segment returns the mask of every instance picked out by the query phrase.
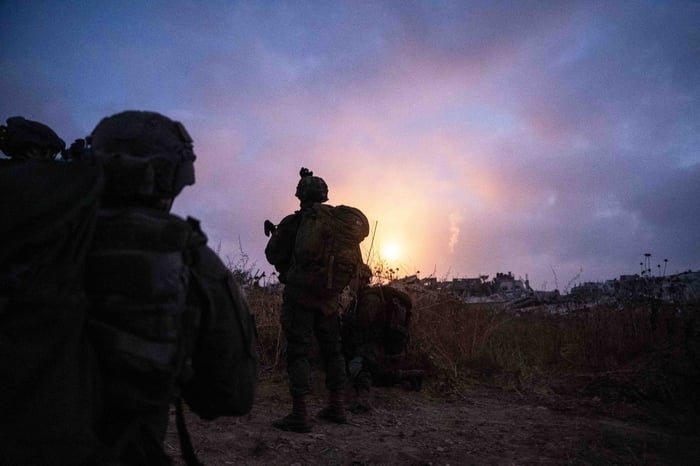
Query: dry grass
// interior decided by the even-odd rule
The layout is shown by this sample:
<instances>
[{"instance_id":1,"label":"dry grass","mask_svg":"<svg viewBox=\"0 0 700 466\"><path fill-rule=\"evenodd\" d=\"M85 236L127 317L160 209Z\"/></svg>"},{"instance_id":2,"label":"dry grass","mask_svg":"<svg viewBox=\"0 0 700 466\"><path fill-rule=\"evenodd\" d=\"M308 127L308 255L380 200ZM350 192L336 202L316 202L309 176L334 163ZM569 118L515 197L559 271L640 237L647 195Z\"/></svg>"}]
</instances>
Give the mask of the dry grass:
<instances>
[{"instance_id":1,"label":"dry grass","mask_svg":"<svg viewBox=\"0 0 700 466\"><path fill-rule=\"evenodd\" d=\"M282 298L280 290L276 288L262 288L254 287L247 290L247 298L256 320L259 344L259 349L260 361L262 370L278 370L282 362L282 358L284 343L284 338L279 320Z\"/></svg>"},{"instance_id":2,"label":"dry grass","mask_svg":"<svg viewBox=\"0 0 700 466\"><path fill-rule=\"evenodd\" d=\"M449 295L409 288L405 290L412 296L414 304L411 339L404 362L406 366L423 368L428 371L433 386L448 391L470 383L488 383L515 390L541 387L554 378L587 374L626 374L655 381L646 395L667 398L690 395L689 386L700 381L700 306L675 307L657 302L643 302L617 306L604 306L568 312L565 316L532 311L517 315L505 311L502 306L464 304ZM248 298L257 320L263 369L275 372L283 370L284 338L279 325L281 291L262 288L249 288ZM632 385L642 383L635 379L624 382Z\"/></svg>"}]
</instances>

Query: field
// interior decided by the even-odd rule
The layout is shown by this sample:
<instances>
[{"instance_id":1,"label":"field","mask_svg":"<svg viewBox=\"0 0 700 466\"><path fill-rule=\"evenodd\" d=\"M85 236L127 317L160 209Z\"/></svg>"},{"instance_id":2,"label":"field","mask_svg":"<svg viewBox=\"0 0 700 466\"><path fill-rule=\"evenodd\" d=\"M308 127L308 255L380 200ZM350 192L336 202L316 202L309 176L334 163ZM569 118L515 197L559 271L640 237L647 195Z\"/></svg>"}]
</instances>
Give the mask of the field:
<instances>
[{"instance_id":1,"label":"field","mask_svg":"<svg viewBox=\"0 0 700 466\"><path fill-rule=\"evenodd\" d=\"M700 305L679 306L655 301L628 302L551 314L532 309L516 314L488 305L466 305L447 295L416 288L406 288L414 300L412 338L404 361L405 367L425 369L428 377L421 392L407 391L405 387L375 388L372 413L351 416L349 425L336 425L317 420L311 434L286 433L273 428L270 423L288 412L289 404L283 358L284 342L277 320L281 299L278 292L260 288L249 289L249 300L258 320L262 369L256 404L248 417L205 423L188 414L188 426L197 452L203 464L300 464L412 464L697 464L700 457L700 438L698 431L700 364ZM316 370L311 411L322 408L324 400L322 373ZM172 425L165 445L177 464L184 464L180 458L177 436Z\"/></svg>"}]
</instances>

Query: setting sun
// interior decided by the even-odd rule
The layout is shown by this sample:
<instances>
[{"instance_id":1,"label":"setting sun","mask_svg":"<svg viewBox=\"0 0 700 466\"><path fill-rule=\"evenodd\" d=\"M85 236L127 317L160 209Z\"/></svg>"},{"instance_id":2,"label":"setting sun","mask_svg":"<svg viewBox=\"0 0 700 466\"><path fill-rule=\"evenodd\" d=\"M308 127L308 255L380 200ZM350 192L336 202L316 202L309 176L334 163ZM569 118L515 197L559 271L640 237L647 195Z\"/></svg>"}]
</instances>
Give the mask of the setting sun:
<instances>
[{"instance_id":1,"label":"setting sun","mask_svg":"<svg viewBox=\"0 0 700 466\"><path fill-rule=\"evenodd\" d=\"M395 261L399 258L401 254L401 250L398 244L394 243L388 243L383 245L381 249L381 257L388 261Z\"/></svg>"}]
</instances>

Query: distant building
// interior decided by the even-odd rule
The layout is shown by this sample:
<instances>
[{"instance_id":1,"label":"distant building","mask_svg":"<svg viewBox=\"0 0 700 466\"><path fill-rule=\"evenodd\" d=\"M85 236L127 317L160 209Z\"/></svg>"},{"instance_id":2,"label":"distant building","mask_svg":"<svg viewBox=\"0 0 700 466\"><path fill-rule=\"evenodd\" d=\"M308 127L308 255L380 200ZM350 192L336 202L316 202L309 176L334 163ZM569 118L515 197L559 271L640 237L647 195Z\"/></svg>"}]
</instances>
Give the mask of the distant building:
<instances>
[{"instance_id":1,"label":"distant building","mask_svg":"<svg viewBox=\"0 0 700 466\"><path fill-rule=\"evenodd\" d=\"M405 284L436 292L445 291L453 294L465 302L483 302L506 303L509 308L518 309L547 304L563 303L570 300L585 303L594 303L612 300L660 299L667 302L683 303L688 302L700 302L700 271L694 272L689 270L675 275L654 277L647 275L620 275L618 279L607 280L603 282L583 282L573 287L567 295L561 295L559 290L549 291L534 291L530 286L528 279L515 278L511 272L497 274L489 281L489 274L471 278L454 278L450 281L440 281L435 277L420 279L416 274L397 280Z\"/></svg>"},{"instance_id":2,"label":"distant building","mask_svg":"<svg viewBox=\"0 0 700 466\"><path fill-rule=\"evenodd\" d=\"M449 284L449 291L458 296L462 297L483 296L487 296L491 294L491 286L480 278L454 278Z\"/></svg>"},{"instance_id":3,"label":"distant building","mask_svg":"<svg viewBox=\"0 0 700 466\"><path fill-rule=\"evenodd\" d=\"M669 277L668 282L664 288L664 295L667 295L668 300L676 302L700 302L700 271L692 272L691 270Z\"/></svg>"},{"instance_id":4,"label":"distant building","mask_svg":"<svg viewBox=\"0 0 700 466\"><path fill-rule=\"evenodd\" d=\"M434 277L430 277L421 279L416 275L412 275L396 280L406 285L420 286L426 289L434 290L438 290L441 286L440 282Z\"/></svg>"},{"instance_id":5,"label":"distant building","mask_svg":"<svg viewBox=\"0 0 700 466\"><path fill-rule=\"evenodd\" d=\"M497 273L493 280L493 290L494 292L503 294L508 297L519 297L527 293L532 291L527 280L515 279L511 272L506 273Z\"/></svg>"},{"instance_id":6,"label":"distant building","mask_svg":"<svg viewBox=\"0 0 700 466\"><path fill-rule=\"evenodd\" d=\"M592 282L585 282L585 283L574 286L569 293L572 298L578 301L587 301L585 302L597 301L608 294L604 283Z\"/></svg>"}]
</instances>

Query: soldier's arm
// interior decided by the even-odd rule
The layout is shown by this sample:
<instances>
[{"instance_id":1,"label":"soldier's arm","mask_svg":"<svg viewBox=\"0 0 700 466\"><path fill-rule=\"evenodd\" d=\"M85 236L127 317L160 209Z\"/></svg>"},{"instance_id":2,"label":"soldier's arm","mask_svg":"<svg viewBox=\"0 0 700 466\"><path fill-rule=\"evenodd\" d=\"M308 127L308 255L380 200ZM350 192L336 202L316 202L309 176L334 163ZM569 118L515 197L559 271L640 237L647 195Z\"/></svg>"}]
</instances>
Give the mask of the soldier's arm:
<instances>
[{"instance_id":1,"label":"soldier's arm","mask_svg":"<svg viewBox=\"0 0 700 466\"><path fill-rule=\"evenodd\" d=\"M274 265L279 275L280 282L286 283L286 273L290 265L292 256L297 227L299 222L299 214L295 213L285 217L276 228L272 232L265 249L266 258L270 264Z\"/></svg>"}]
</instances>

